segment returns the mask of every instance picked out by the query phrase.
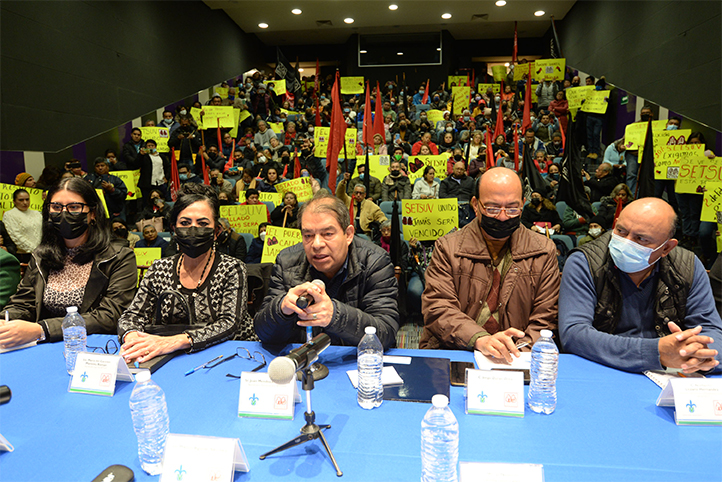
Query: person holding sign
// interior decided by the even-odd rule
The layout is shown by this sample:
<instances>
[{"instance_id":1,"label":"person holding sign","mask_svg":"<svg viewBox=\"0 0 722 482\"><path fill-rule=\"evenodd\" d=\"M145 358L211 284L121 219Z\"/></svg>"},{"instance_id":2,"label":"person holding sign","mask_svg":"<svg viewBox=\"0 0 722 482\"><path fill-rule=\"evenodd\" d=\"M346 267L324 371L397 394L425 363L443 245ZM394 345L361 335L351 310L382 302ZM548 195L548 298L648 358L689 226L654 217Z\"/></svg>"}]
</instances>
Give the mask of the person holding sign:
<instances>
[{"instance_id":1,"label":"person holding sign","mask_svg":"<svg viewBox=\"0 0 722 482\"><path fill-rule=\"evenodd\" d=\"M543 329L555 330L560 276L554 241L525 229L519 229L524 202L521 181L515 171L501 167L495 167L485 172L479 179L471 203L476 213L477 221L439 239L426 272L426 288L421 299L425 325L420 344L421 348L450 348L478 350L502 363L511 363L514 357L520 357L516 342L530 342L523 350L529 351Z\"/></svg>"},{"instance_id":2,"label":"person holding sign","mask_svg":"<svg viewBox=\"0 0 722 482\"><path fill-rule=\"evenodd\" d=\"M16 247L16 256L21 263L29 263L32 253L41 242L42 236L43 217L40 212L29 209L30 203L30 196L27 190L21 188L13 191L13 200L14 208L4 213L3 218L3 222L11 240Z\"/></svg>"},{"instance_id":3,"label":"person holding sign","mask_svg":"<svg viewBox=\"0 0 722 482\"><path fill-rule=\"evenodd\" d=\"M146 149L142 150L132 168L140 170L140 176L137 183L138 188L140 188L143 198L149 198L151 189L156 189L162 192L164 198L168 198L167 181L170 177L170 161L167 154L157 152L157 145L156 141L151 139L145 142Z\"/></svg>"},{"instance_id":4,"label":"person holding sign","mask_svg":"<svg viewBox=\"0 0 722 482\"><path fill-rule=\"evenodd\" d=\"M389 256L383 249L355 235L348 209L342 201L321 190L314 198L303 206L299 214L303 243L283 249L277 256L267 295L254 320L255 329L262 342L274 344L303 343L306 338L306 327L312 327L314 335L323 332L330 336L333 344L356 346L364 335L365 326L374 326L385 350L394 346L399 323L397 298L398 285ZM311 295L315 302L305 309L298 308L296 302L300 295ZM324 288L310 281L318 279L324 282Z\"/></svg>"},{"instance_id":5,"label":"person holding sign","mask_svg":"<svg viewBox=\"0 0 722 482\"><path fill-rule=\"evenodd\" d=\"M118 321L118 336L122 343L121 354L127 362L144 362L158 356L180 350L195 352L230 339L238 334L243 339L256 339L247 310L247 272L243 262L233 257L216 252L215 242L223 230L220 221L219 202L216 194L208 185L188 184L181 188L170 217L180 252L173 256L155 261L147 271L131 304ZM168 291L174 292L169 296L164 295Z\"/></svg>"},{"instance_id":6,"label":"person holding sign","mask_svg":"<svg viewBox=\"0 0 722 482\"><path fill-rule=\"evenodd\" d=\"M295 227L299 209L297 198L295 193L288 191L283 198L283 204L276 207L271 214L271 219L272 225L280 227Z\"/></svg>"},{"instance_id":7,"label":"person holding sign","mask_svg":"<svg viewBox=\"0 0 722 482\"><path fill-rule=\"evenodd\" d=\"M103 205L96 192L88 182L79 178L67 178L49 190L43 206L42 221L43 228L42 241L33 253L29 265L16 293L5 308L10 323L0 324L0 348L9 348L37 341L55 342L63 340L62 323L68 306L77 306L86 324L87 333L114 333L117 329L116 321L131 301L137 284L137 272L135 256L131 249L113 244L109 224Z\"/></svg>"},{"instance_id":8,"label":"person holding sign","mask_svg":"<svg viewBox=\"0 0 722 482\"><path fill-rule=\"evenodd\" d=\"M118 177L109 173L109 165L104 158L98 157L94 163L94 172L86 175L84 179L91 183L95 189L102 189L110 217L118 217L125 218L125 201L127 194L127 188L124 182Z\"/></svg>"},{"instance_id":9,"label":"person holding sign","mask_svg":"<svg viewBox=\"0 0 722 482\"><path fill-rule=\"evenodd\" d=\"M559 325L561 340L567 351L617 369L634 372L671 368L682 369L685 373L706 372L715 369L722 360L722 324L704 266L693 253L677 246L677 240L673 238L676 228L676 215L669 204L659 198L643 198L629 204L621 213L613 230L571 252L566 262L559 300Z\"/></svg>"}]
</instances>

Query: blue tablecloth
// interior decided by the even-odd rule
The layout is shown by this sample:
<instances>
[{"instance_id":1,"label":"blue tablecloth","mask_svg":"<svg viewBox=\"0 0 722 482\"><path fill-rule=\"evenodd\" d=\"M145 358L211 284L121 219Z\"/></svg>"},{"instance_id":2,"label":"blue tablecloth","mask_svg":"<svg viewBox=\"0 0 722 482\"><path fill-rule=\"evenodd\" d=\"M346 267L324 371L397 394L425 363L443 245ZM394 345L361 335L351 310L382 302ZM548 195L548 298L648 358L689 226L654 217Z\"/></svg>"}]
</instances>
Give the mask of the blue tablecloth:
<instances>
[{"instance_id":1,"label":"blue tablecloth","mask_svg":"<svg viewBox=\"0 0 722 482\"><path fill-rule=\"evenodd\" d=\"M722 427L675 426L673 409L654 406L661 389L642 375L617 371L569 354L560 356L557 411L548 416L527 411L522 419L464 414L464 388L452 387L450 405L460 423L460 461L475 461L543 464L546 481L722 481ZM13 453L0 453L0 481L90 481L109 465L122 464L133 469L137 481L152 480L140 467L128 403L133 384L118 382L114 397L67 393L68 381L60 342L0 355L0 384L9 385L14 395L10 403L0 407L0 432L16 447ZM264 352L269 363L279 349L246 342L227 342L194 355L178 355L152 377L166 392L171 432L240 438L251 467L250 473L236 473L235 480L336 480L335 470L318 440L259 461L258 456L296 436L304 422L304 402L296 405L294 421L238 418L237 411L240 381L224 376L229 372L238 374L255 366L253 362L236 359L211 370L202 370L185 378L184 372L221 354L231 355L238 344ZM420 475L420 423L430 404L385 401L380 408L370 411L360 409L345 371L355 368L355 347L330 347L320 358L331 369L328 379L318 382L312 396L318 423L331 423L326 436L347 481L416 481ZM471 352L452 351L392 350L389 354L446 357L454 361L474 361ZM89 336L89 345L100 346L110 337Z\"/></svg>"}]
</instances>

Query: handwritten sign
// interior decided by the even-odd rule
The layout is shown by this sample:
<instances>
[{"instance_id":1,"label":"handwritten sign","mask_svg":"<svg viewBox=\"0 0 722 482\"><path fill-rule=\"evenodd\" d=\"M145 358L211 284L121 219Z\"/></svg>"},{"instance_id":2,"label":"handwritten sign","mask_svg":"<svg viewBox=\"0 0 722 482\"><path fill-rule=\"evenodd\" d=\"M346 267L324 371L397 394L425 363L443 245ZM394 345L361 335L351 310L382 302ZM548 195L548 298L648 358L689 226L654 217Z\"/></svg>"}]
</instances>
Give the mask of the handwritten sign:
<instances>
[{"instance_id":1,"label":"handwritten sign","mask_svg":"<svg viewBox=\"0 0 722 482\"><path fill-rule=\"evenodd\" d=\"M203 114L202 119L203 129L214 129L218 127L225 128L234 128L234 121L233 106L215 106L207 105L202 108ZM201 128L199 123L199 129Z\"/></svg>"},{"instance_id":2,"label":"handwritten sign","mask_svg":"<svg viewBox=\"0 0 722 482\"><path fill-rule=\"evenodd\" d=\"M369 155L369 172L371 176L381 180L389 173L390 160L390 156L386 155ZM365 164L366 161L365 156L357 156L356 165L356 169L351 177L358 177L358 167Z\"/></svg>"},{"instance_id":3,"label":"handwritten sign","mask_svg":"<svg viewBox=\"0 0 722 482\"><path fill-rule=\"evenodd\" d=\"M274 91L278 96L283 95L287 93L286 82L285 78L280 80L275 80L272 82L274 85Z\"/></svg>"},{"instance_id":4,"label":"handwritten sign","mask_svg":"<svg viewBox=\"0 0 722 482\"><path fill-rule=\"evenodd\" d=\"M327 157L328 145L330 133L330 127L315 127L314 132L314 154L316 157L325 158ZM357 129L348 128L345 135L346 152L350 159L356 155L356 151ZM339 152L339 155L342 159L344 151L342 146Z\"/></svg>"},{"instance_id":5,"label":"handwritten sign","mask_svg":"<svg viewBox=\"0 0 722 482\"><path fill-rule=\"evenodd\" d=\"M275 263L277 255L285 248L302 242L302 237L300 229L283 228L269 225L266 229L266 237L264 241L262 255L261 263Z\"/></svg>"},{"instance_id":6,"label":"handwritten sign","mask_svg":"<svg viewBox=\"0 0 722 482\"><path fill-rule=\"evenodd\" d=\"M505 80L507 74L507 70L506 66L502 65L497 65L492 67L492 71L493 77L495 82L499 82Z\"/></svg>"},{"instance_id":7,"label":"handwritten sign","mask_svg":"<svg viewBox=\"0 0 722 482\"><path fill-rule=\"evenodd\" d=\"M535 62L528 62L530 63L520 64L516 65L514 69L514 74L513 79L514 81L523 80L525 75L528 75L531 67L532 75L535 68Z\"/></svg>"},{"instance_id":8,"label":"handwritten sign","mask_svg":"<svg viewBox=\"0 0 722 482\"><path fill-rule=\"evenodd\" d=\"M593 90L588 92L586 99L581 108L582 112L605 114L608 106L608 100L610 91L599 91Z\"/></svg>"},{"instance_id":9,"label":"handwritten sign","mask_svg":"<svg viewBox=\"0 0 722 482\"><path fill-rule=\"evenodd\" d=\"M560 81L564 80L565 66L565 59L561 58L555 59L540 59L535 61L533 70L535 79L539 81Z\"/></svg>"},{"instance_id":10,"label":"handwritten sign","mask_svg":"<svg viewBox=\"0 0 722 482\"><path fill-rule=\"evenodd\" d=\"M104 208L106 215L109 219L110 218L110 214L107 205L104 195L104 193L103 189L95 189L96 192Z\"/></svg>"},{"instance_id":11,"label":"handwritten sign","mask_svg":"<svg viewBox=\"0 0 722 482\"><path fill-rule=\"evenodd\" d=\"M707 182L704 194L701 216L701 221L712 222L719 224L722 220L722 181L717 181L715 182Z\"/></svg>"},{"instance_id":12,"label":"handwritten sign","mask_svg":"<svg viewBox=\"0 0 722 482\"><path fill-rule=\"evenodd\" d=\"M231 138L236 138L238 135L238 129L239 127L241 110L236 108L233 109L234 122L234 126L229 132L229 136L230 134Z\"/></svg>"},{"instance_id":13,"label":"handwritten sign","mask_svg":"<svg viewBox=\"0 0 722 482\"><path fill-rule=\"evenodd\" d=\"M139 177L140 171L124 170L126 171L113 171L111 174L115 175L123 181L127 189L127 200L140 198L141 196L136 192L137 188L135 172L137 172Z\"/></svg>"},{"instance_id":14,"label":"handwritten sign","mask_svg":"<svg viewBox=\"0 0 722 482\"><path fill-rule=\"evenodd\" d=\"M461 113L465 109L469 108L470 98L470 92L471 88L463 86L464 87L452 87L453 109L455 113Z\"/></svg>"},{"instance_id":15,"label":"handwritten sign","mask_svg":"<svg viewBox=\"0 0 722 482\"><path fill-rule=\"evenodd\" d=\"M283 196L282 194L275 192L259 192L259 201L264 202L270 202L274 204L274 206L281 205ZM246 202L245 192L241 191L243 192L238 193L238 202L242 203Z\"/></svg>"},{"instance_id":16,"label":"handwritten sign","mask_svg":"<svg viewBox=\"0 0 722 482\"><path fill-rule=\"evenodd\" d=\"M579 87L568 88L565 92L568 103L569 110L578 109L582 106L582 101L586 100L589 93L595 90L595 86L583 86Z\"/></svg>"},{"instance_id":17,"label":"handwritten sign","mask_svg":"<svg viewBox=\"0 0 722 482\"><path fill-rule=\"evenodd\" d=\"M168 146L169 134L169 129L165 127L149 126L141 127L142 136L145 141L152 140L156 141L158 152L166 153L171 150Z\"/></svg>"},{"instance_id":18,"label":"handwritten sign","mask_svg":"<svg viewBox=\"0 0 722 482\"><path fill-rule=\"evenodd\" d=\"M255 238L258 234L258 225L268 220L267 208L265 204L260 204L256 205L243 205L221 206L220 211L221 217L228 219L229 222L236 232L247 233L253 234Z\"/></svg>"},{"instance_id":19,"label":"handwritten sign","mask_svg":"<svg viewBox=\"0 0 722 482\"><path fill-rule=\"evenodd\" d=\"M450 156L447 154L441 154L437 155L421 155L411 156L409 159L409 171L408 175L410 183L413 185L416 179L423 177L423 173L426 166L430 166L434 168L435 176L441 180L447 178L447 162Z\"/></svg>"},{"instance_id":20,"label":"handwritten sign","mask_svg":"<svg viewBox=\"0 0 722 482\"><path fill-rule=\"evenodd\" d=\"M284 134L285 132L284 127L282 122L268 122L268 125L274 133L279 134Z\"/></svg>"},{"instance_id":21,"label":"handwritten sign","mask_svg":"<svg viewBox=\"0 0 722 482\"><path fill-rule=\"evenodd\" d=\"M625 148L628 150L637 150L640 144L644 143L648 122L634 122L636 123L628 124L625 128ZM665 120L654 120L652 123L652 130L653 132L665 129L667 121Z\"/></svg>"},{"instance_id":22,"label":"handwritten sign","mask_svg":"<svg viewBox=\"0 0 722 482\"><path fill-rule=\"evenodd\" d=\"M706 186L709 183L722 182L722 158L709 159L705 157L695 157L687 160L687 163L680 166L676 184L675 191L679 193L690 193L703 194Z\"/></svg>"},{"instance_id":23,"label":"handwritten sign","mask_svg":"<svg viewBox=\"0 0 722 482\"><path fill-rule=\"evenodd\" d=\"M432 123L432 127L435 127L437 122L442 121L443 119L443 111L439 110L432 109L427 111L427 119Z\"/></svg>"},{"instance_id":24,"label":"handwritten sign","mask_svg":"<svg viewBox=\"0 0 722 482\"><path fill-rule=\"evenodd\" d=\"M684 164L698 164L706 161L704 154L705 146L702 144L681 145L655 145L655 179L677 179L680 166ZM668 132L676 132L674 131L665 131Z\"/></svg>"},{"instance_id":25,"label":"handwritten sign","mask_svg":"<svg viewBox=\"0 0 722 482\"><path fill-rule=\"evenodd\" d=\"M490 88L494 94L499 94L501 91L501 85L497 83L479 83L478 86L478 91L476 92L482 93L486 93Z\"/></svg>"},{"instance_id":26,"label":"handwritten sign","mask_svg":"<svg viewBox=\"0 0 722 482\"><path fill-rule=\"evenodd\" d=\"M197 126L199 130L201 130L205 129L204 125L203 124L203 119L201 115L201 113L202 109L194 107L191 107L190 112L193 119L196 123Z\"/></svg>"},{"instance_id":27,"label":"handwritten sign","mask_svg":"<svg viewBox=\"0 0 722 482\"><path fill-rule=\"evenodd\" d=\"M404 199L402 203L402 224L404 239L435 240L446 234L454 228L458 228L458 199L435 199L413 200Z\"/></svg>"},{"instance_id":28,"label":"handwritten sign","mask_svg":"<svg viewBox=\"0 0 722 482\"><path fill-rule=\"evenodd\" d=\"M229 88L227 87L215 87L215 93L216 93L220 95L222 99L227 99L229 96Z\"/></svg>"},{"instance_id":29,"label":"handwritten sign","mask_svg":"<svg viewBox=\"0 0 722 482\"><path fill-rule=\"evenodd\" d=\"M298 203L306 202L313 198L313 195L310 178L306 177L302 177L282 182L276 185L276 190L283 197L288 192L292 192L296 195Z\"/></svg>"},{"instance_id":30,"label":"handwritten sign","mask_svg":"<svg viewBox=\"0 0 722 482\"><path fill-rule=\"evenodd\" d=\"M467 76L464 76L460 75L458 76L448 76L448 82L446 88L453 87L466 86L467 82Z\"/></svg>"},{"instance_id":31,"label":"handwritten sign","mask_svg":"<svg viewBox=\"0 0 722 482\"><path fill-rule=\"evenodd\" d=\"M0 220L5 212L14 208L13 197L13 193L22 187L11 184L0 184ZM34 188L22 188L29 192L30 202L29 209L42 212L43 201L42 194L44 192L40 189Z\"/></svg>"},{"instance_id":32,"label":"handwritten sign","mask_svg":"<svg viewBox=\"0 0 722 482\"><path fill-rule=\"evenodd\" d=\"M137 247L133 249L135 254L136 260L136 264L138 267L145 266L151 266L154 261L161 259L161 254L162 248L158 247L148 248L141 248Z\"/></svg>"},{"instance_id":33,"label":"handwritten sign","mask_svg":"<svg viewBox=\"0 0 722 482\"><path fill-rule=\"evenodd\" d=\"M362 76L360 77L340 77L341 89L341 94L347 95L354 94L364 94L364 77Z\"/></svg>"}]
</instances>

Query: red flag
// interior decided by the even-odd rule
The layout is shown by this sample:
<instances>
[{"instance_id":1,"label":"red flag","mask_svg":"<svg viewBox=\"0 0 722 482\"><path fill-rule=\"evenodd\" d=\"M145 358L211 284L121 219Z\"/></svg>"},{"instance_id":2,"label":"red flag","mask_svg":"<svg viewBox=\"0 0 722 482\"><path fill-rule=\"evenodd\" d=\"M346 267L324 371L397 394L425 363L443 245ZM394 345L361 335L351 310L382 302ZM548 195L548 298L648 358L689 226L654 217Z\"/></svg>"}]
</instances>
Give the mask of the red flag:
<instances>
[{"instance_id":1,"label":"red flag","mask_svg":"<svg viewBox=\"0 0 722 482\"><path fill-rule=\"evenodd\" d=\"M518 42L517 35L517 23L515 20L514 35L513 51L512 58L512 62L515 63L517 62Z\"/></svg>"},{"instance_id":2,"label":"red flag","mask_svg":"<svg viewBox=\"0 0 722 482\"><path fill-rule=\"evenodd\" d=\"M497 109L497 116L495 129L493 137L494 137L494 141L499 135L504 135L503 116L502 108L501 103ZM504 84L502 80L501 85L501 91L504 92ZM496 101L492 99L492 103Z\"/></svg>"},{"instance_id":3,"label":"red flag","mask_svg":"<svg viewBox=\"0 0 722 482\"><path fill-rule=\"evenodd\" d=\"M423 95L421 103L423 104L427 104L428 103L429 93L429 87L430 79L427 79L427 82L425 87L425 91Z\"/></svg>"},{"instance_id":4,"label":"red flag","mask_svg":"<svg viewBox=\"0 0 722 482\"><path fill-rule=\"evenodd\" d=\"M487 127L485 135L486 139L486 170L490 169L495 166L494 157L492 143L491 135L490 126Z\"/></svg>"},{"instance_id":5,"label":"red flag","mask_svg":"<svg viewBox=\"0 0 722 482\"><path fill-rule=\"evenodd\" d=\"M466 86L470 87L471 86L470 83L470 74L467 72Z\"/></svg>"},{"instance_id":6,"label":"red flag","mask_svg":"<svg viewBox=\"0 0 722 482\"><path fill-rule=\"evenodd\" d=\"M317 96L321 94L319 94L320 82L320 74L319 59L317 58L316 66L315 85L315 92Z\"/></svg>"},{"instance_id":7,"label":"red flag","mask_svg":"<svg viewBox=\"0 0 722 482\"><path fill-rule=\"evenodd\" d=\"M294 179L300 178L301 176L301 169L300 162L298 158L298 148L294 146Z\"/></svg>"},{"instance_id":8,"label":"red flag","mask_svg":"<svg viewBox=\"0 0 722 482\"><path fill-rule=\"evenodd\" d=\"M353 225L355 226L354 211L354 200L352 196L349 208L350 218Z\"/></svg>"},{"instance_id":9,"label":"red flag","mask_svg":"<svg viewBox=\"0 0 722 482\"><path fill-rule=\"evenodd\" d=\"M316 107L315 122L315 126L320 127L321 125L321 118L319 100L318 94L316 97Z\"/></svg>"},{"instance_id":10,"label":"red flag","mask_svg":"<svg viewBox=\"0 0 722 482\"><path fill-rule=\"evenodd\" d=\"M532 125L530 117L531 101L531 89L532 79L531 62L528 65L528 76L526 81L525 102L523 114L522 131L526 131L526 129L531 127Z\"/></svg>"},{"instance_id":11,"label":"red flag","mask_svg":"<svg viewBox=\"0 0 722 482\"><path fill-rule=\"evenodd\" d=\"M386 141L385 140L385 135L383 115L383 111L381 94L379 84L377 80L376 102L375 113L373 125L373 135L380 134L382 138L382 142ZM371 144L373 147L373 140Z\"/></svg>"},{"instance_id":12,"label":"red flag","mask_svg":"<svg viewBox=\"0 0 722 482\"><path fill-rule=\"evenodd\" d=\"M475 69L472 69L472 74L470 87L471 86L473 89L475 85ZM502 86L502 90L503 92L503 88Z\"/></svg>"},{"instance_id":13,"label":"red flag","mask_svg":"<svg viewBox=\"0 0 722 482\"><path fill-rule=\"evenodd\" d=\"M217 140L218 142L217 147L220 154L222 154L222 139L220 127L220 119L217 119L218 126L217 129Z\"/></svg>"},{"instance_id":14,"label":"red flag","mask_svg":"<svg viewBox=\"0 0 722 482\"><path fill-rule=\"evenodd\" d=\"M371 106L370 99L370 88L368 80L366 82L366 91L364 109L364 116L362 126L362 141L365 147L373 147L373 126Z\"/></svg>"},{"instance_id":15,"label":"red flag","mask_svg":"<svg viewBox=\"0 0 722 482\"><path fill-rule=\"evenodd\" d=\"M171 151L171 178L169 186L172 200L174 203L177 199L177 193L180 187L180 181L175 151L174 146Z\"/></svg>"},{"instance_id":16,"label":"red flag","mask_svg":"<svg viewBox=\"0 0 722 482\"><path fill-rule=\"evenodd\" d=\"M562 146L564 152L565 150L566 140L566 136L564 132L564 129L561 128L561 122L560 125L560 131L559 129L562 139Z\"/></svg>"},{"instance_id":17,"label":"red flag","mask_svg":"<svg viewBox=\"0 0 722 482\"><path fill-rule=\"evenodd\" d=\"M203 173L204 184L209 185L210 185L209 175L207 170L206 167L205 159L203 155L204 153L204 146L201 146L197 154L197 158L199 156L201 157L202 175Z\"/></svg>"},{"instance_id":18,"label":"red flag","mask_svg":"<svg viewBox=\"0 0 722 482\"><path fill-rule=\"evenodd\" d=\"M514 170L518 172L519 170L518 161L519 155L518 157L519 151L519 137L518 133L519 125L518 123L514 123L513 127L514 133Z\"/></svg>"},{"instance_id":19,"label":"red flag","mask_svg":"<svg viewBox=\"0 0 722 482\"><path fill-rule=\"evenodd\" d=\"M338 159L339 153L345 141L346 123L344 119L341 106L340 91L340 78L339 73L337 70L334 85L332 91L332 107L329 139L328 144L326 162L326 169L329 173L329 178L328 185L332 192L335 192L338 167Z\"/></svg>"},{"instance_id":20,"label":"red flag","mask_svg":"<svg viewBox=\"0 0 722 482\"><path fill-rule=\"evenodd\" d=\"M622 200L619 198L616 200L617 204L613 221L613 225L612 228L614 228L616 224L617 219L619 216L623 208Z\"/></svg>"}]
</instances>

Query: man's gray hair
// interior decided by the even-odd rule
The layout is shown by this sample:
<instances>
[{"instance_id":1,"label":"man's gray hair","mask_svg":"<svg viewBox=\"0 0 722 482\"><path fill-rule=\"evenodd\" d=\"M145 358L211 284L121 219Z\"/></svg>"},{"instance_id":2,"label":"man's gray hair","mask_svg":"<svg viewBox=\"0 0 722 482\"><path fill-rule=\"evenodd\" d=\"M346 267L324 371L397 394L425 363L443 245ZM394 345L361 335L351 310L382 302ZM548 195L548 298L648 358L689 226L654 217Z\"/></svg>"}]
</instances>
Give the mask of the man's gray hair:
<instances>
[{"instance_id":1,"label":"man's gray hair","mask_svg":"<svg viewBox=\"0 0 722 482\"><path fill-rule=\"evenodd\" d=\"M302 222L304 214L308 211L315 213L331 213L344 231L351 223L349 208L338 198L325 189L320 189L311 200L301 206L298 216L298 227L302 229Z\"/></svg>"},{"instance_id":2,"label":"man's gray hair","mask_svg":"<svg viewBox=\"0 0 722 482\"><path fill-rule=\"evenodd\" d=\"M230 223L228 219L226 218L220 218L219 220L220 224L222 224L225 229L227 229L230 227Z\"/></svg>"},{"instance_id":3,"label":"man's gray hair","mask_svg":"<svg viewBox=\"0 0 722 482\"><path fill-rule=\"evenodd\" d=\"M365 194L366 190L365 184L361 183L359 183L355 185L353 189L355 190L358 187L362 188L362 189ZM399 161L395 161L393 162L397 162Z\"/></svg>"}]
</instances>

